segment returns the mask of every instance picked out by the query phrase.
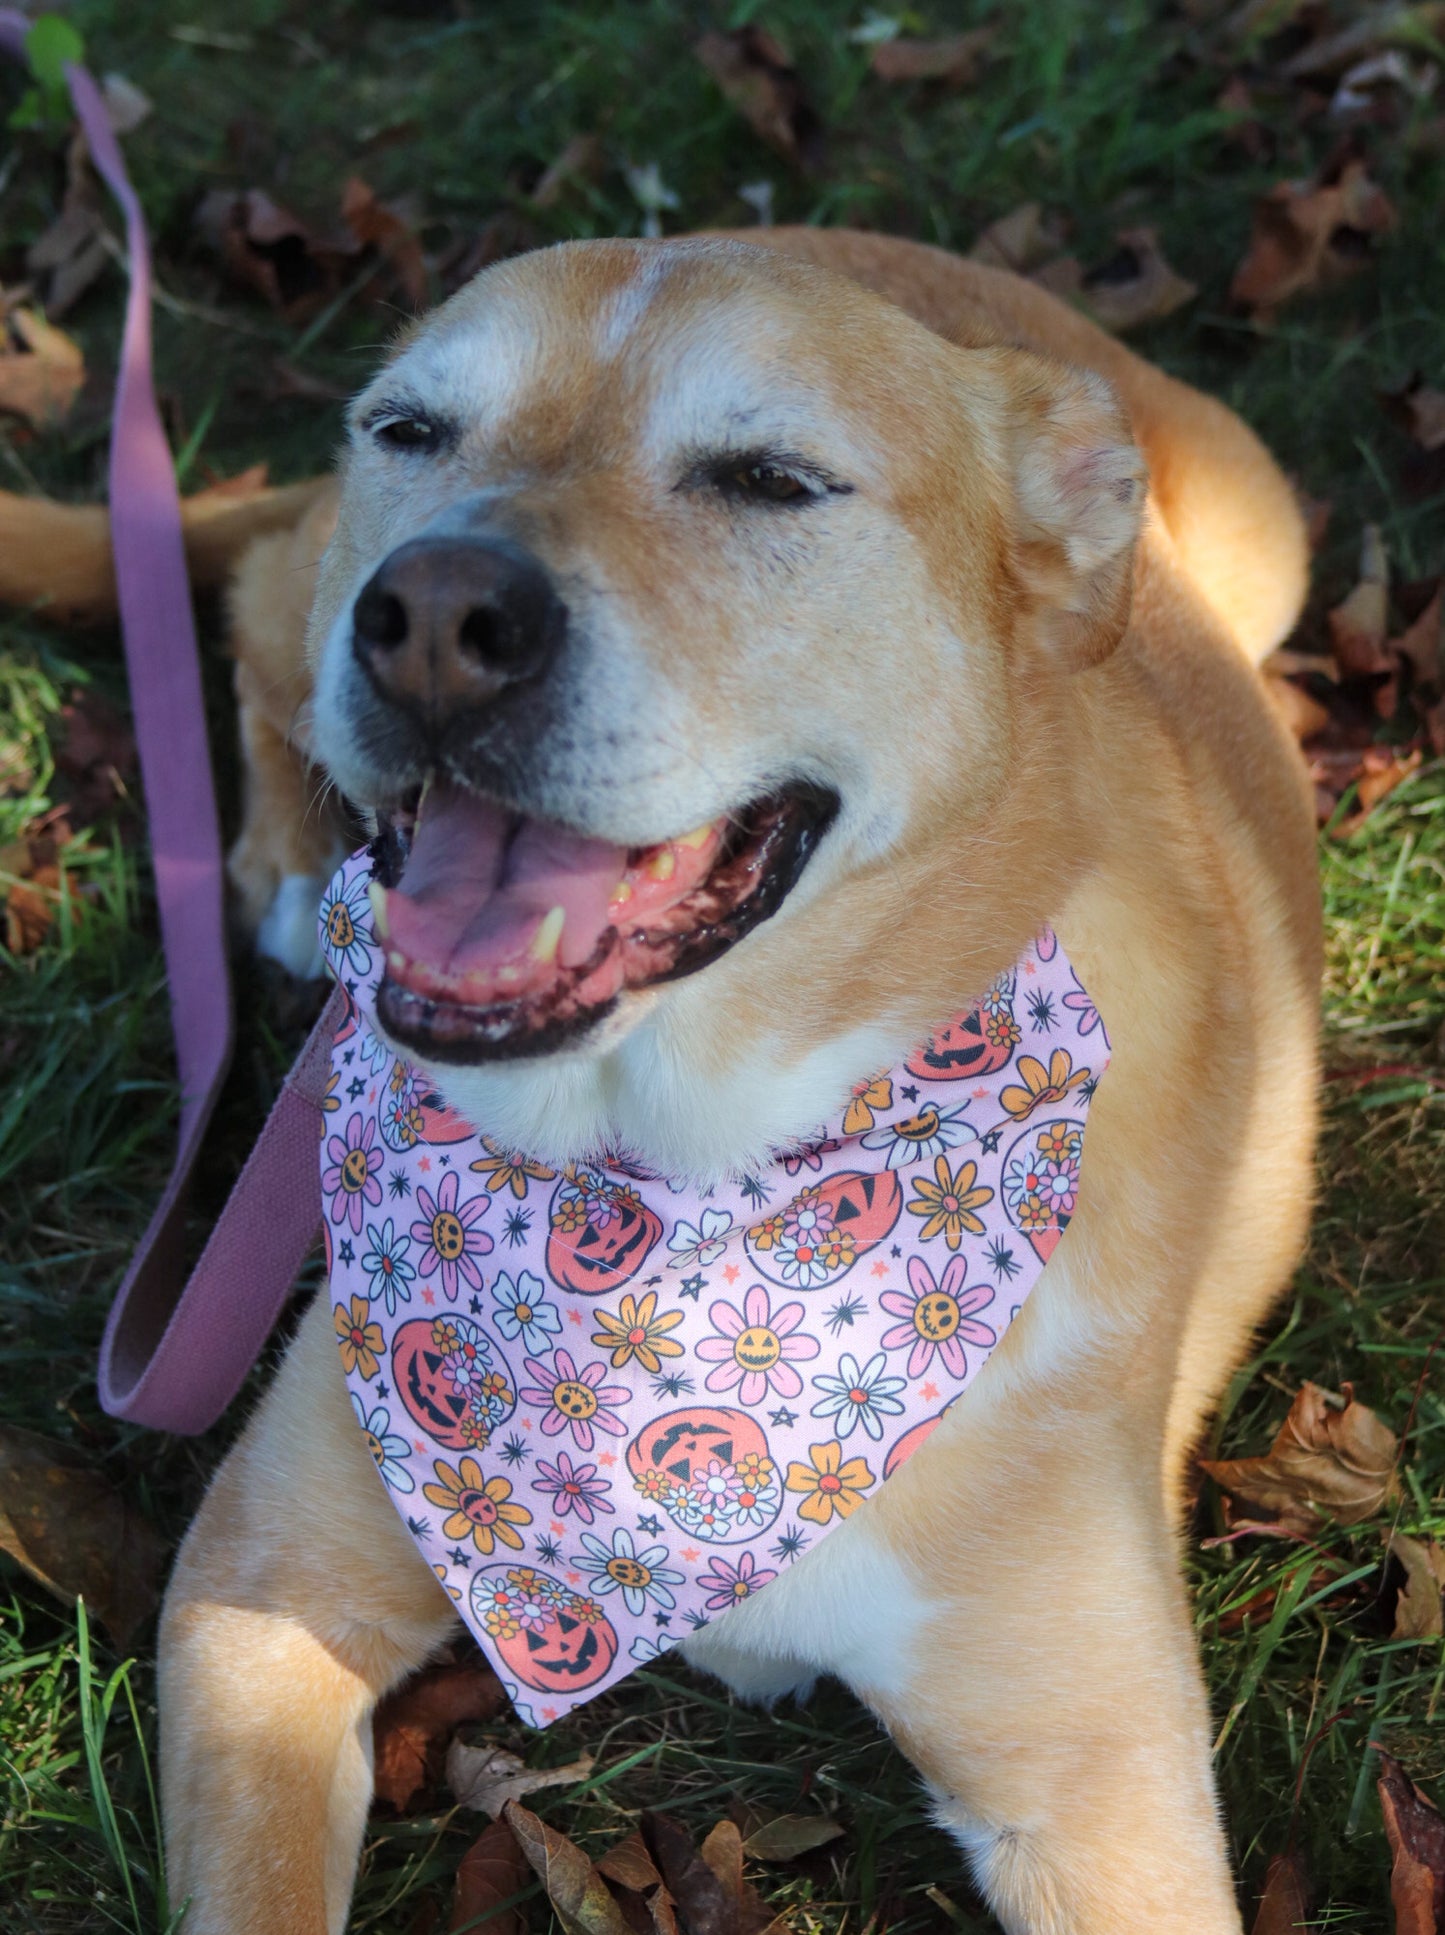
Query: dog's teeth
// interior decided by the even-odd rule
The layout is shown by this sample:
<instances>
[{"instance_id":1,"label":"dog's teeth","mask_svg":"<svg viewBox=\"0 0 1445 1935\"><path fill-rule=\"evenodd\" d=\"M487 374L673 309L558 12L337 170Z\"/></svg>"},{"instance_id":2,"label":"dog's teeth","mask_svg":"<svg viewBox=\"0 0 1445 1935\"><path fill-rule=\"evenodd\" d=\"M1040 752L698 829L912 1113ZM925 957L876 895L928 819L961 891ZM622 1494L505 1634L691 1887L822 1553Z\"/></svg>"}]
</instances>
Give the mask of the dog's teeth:
<instances>
[{"instance_id":1,"label":"dog's teeth","mask_svg":"<svg viewBox=\"0 0 1445 1935\"><path fill-rule=\"evenodd\" d=\"M674 844L694 850L700 849L712 835L714 828L712 823L708 823L679 838Z\"/></svg>"},{"instance_id":2,"label":"dog's teeth","mask_svg":"<svg viewBox=\"0 0 1445 1935\"><path fill-rule=\"evenodd\" d=\"M518 967L508 964L500 967L497 971L497 978L500 985L513 985L520 979L521 971Z\"/></svg>"},{"instance_id":3,"label":"dog's teeth","mask_svg":"<svg viewBox=\"0 0 1445 1935\"><path fill-rule=\"evenodd\" d=\"M544 965L552 964L556 957L565 922L565 908L559 905L553 907L545 917L533 938L528 951L532 958Z\"/></svg>"},{"instance_id":4,"label":"dog's teeth","mask_svg":"<svg viewBox=\"0 0 1445 1935\"><path fill-rule=\"evenodd\" d=\"M676 870L676 856L670 846L659 849L645 862L645 870L652 879L661 882L670 881Z\"/></svg>"},{"instance_id":5,"label":"dog's teeth","mask_svg":"<svg viewBox=\"0 0 1445 1935\"><path fill-rule=\"evenodd\" d=\"M406 957L398 950L391 950L387 955L387 964L395 971L399 971L406 966Z\"/></svg>"},{"instance_id":6,"label":"dog's teeth","mask_svg":"<svg viewBox=\"0 0 1445 1935\"><path fill-rule=\"evenodd\" d=\"M618 885L612 897L611 905L625 905L633 896L633 888L629 880L623 879Z\"/></svg>"},{"instance_id":7,"label":"dog's teeth","mask_svg":"<svg viewBox=\"0 0 1445 1935\"><path fill-rule=\"evenodd\" d=\"M389 937L389 924L387 914L387 889L373 879L368 885L367 894L371 908L377 937L383 944Z\"/></svg>"}]
</instances>

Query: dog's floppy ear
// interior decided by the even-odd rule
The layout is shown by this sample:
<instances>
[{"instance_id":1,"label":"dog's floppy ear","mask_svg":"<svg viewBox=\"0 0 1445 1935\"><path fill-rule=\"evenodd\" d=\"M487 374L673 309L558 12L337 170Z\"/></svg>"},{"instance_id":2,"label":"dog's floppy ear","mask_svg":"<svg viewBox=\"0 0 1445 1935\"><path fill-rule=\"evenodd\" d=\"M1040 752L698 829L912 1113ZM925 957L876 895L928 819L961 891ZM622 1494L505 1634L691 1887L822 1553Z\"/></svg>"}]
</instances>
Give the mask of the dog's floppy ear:
<instances>
[{"instance_id":1,"label":"dog's floppy ear","mask_svg":"<svg viewBox=\"0 0 1445 1935\"><path fill-rule=\"evenodd\" d=\"M1147 471L1112 386L1096 374L1061 367L1016 351L1009 360L1010 421L1015 508L1014 571L1025 596L1026 621L1037 643L1071 670L1098 664L1112 652L1127 624L1132 590L1133 554L1147 494Z\"/></svg>"}]
</instances>

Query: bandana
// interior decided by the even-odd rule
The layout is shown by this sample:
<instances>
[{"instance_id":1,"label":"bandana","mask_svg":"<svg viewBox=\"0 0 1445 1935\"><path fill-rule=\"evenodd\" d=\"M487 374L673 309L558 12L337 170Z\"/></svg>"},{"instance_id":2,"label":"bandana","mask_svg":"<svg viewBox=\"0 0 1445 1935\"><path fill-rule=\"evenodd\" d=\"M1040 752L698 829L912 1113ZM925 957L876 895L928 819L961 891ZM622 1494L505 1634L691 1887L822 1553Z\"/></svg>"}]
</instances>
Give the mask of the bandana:
<instances>
[{"instance_id":1,"label":"bandana","mask_svg":"<svg viewBox=\"0 0 1445 1935\"><path fill-rule=\"evenodd\" d=\"M545 1726L760 1590L866 1500L918 1446L974 1380L1022 1304L1075 1212L1086 1114L1110 1049L1097 1012L1049 930L969 1009L932 1035L899 1067L855 1083L845 1108L810 1141L708 1191L672 1183L611 1152L558 1170L499 1143L452 1111L425 1076L385 1047L369 1026L383 963L367 899L370 863L364 850L342 865L322 904L322 947L350 1002L334 1050L320 1160L334 1326L357 1420L394 1505L529 1725Z\"/></svg>"}]
</instances>

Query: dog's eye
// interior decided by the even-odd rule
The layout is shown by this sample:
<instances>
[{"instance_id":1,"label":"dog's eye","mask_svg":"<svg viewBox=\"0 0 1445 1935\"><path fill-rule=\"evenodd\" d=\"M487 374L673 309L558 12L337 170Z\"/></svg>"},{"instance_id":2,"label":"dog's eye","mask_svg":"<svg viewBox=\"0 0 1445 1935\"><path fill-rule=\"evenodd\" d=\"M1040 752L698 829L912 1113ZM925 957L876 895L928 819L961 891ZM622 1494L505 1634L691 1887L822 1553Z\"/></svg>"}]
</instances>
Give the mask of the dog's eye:
<instances>
[{"instance_id":1,"label":"dog's eye","mask_svg":"<svg viewBox=\"0 0 1445 1935\"><path fill-rule=\"evenodd\" d=\"M800 478L778 465L760 461L738 465L719 473L718 482L724 492L737 497L782 504L798 502L815 494Z\"/></svg>"},{"instance_id":2,"label":"dog's eye","mask_svg":"<svg viewBox=\"0 0 1445 1935\"><path fill-rule=\"evenodd\" d=\"M443 438L440 427L429 419L417 415L381 419L370 426L376 440L389 448L408 451L425 451L437 448Z\"/></svg>"}]
</instances>

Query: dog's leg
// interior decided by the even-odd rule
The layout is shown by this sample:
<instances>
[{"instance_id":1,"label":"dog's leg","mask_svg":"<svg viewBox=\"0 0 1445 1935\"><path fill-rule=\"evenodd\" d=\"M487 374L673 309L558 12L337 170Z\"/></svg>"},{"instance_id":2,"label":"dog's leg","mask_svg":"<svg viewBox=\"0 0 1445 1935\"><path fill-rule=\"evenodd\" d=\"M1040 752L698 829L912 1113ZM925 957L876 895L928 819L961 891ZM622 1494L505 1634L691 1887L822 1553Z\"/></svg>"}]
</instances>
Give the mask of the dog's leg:
<instances>
[{"instance_id":1,"label":"dog's leg","mask_svg":"<svg viewBox=\"0 0 1445 1935\"><path fill-rule=\"evenodd\" d=\"M455 1626L455 1612L413 1545L374 1468L338 1366L329 1299L319 1295L262 1406L219 1473L180 1552L166 1600L160 1635L161 1766L170 1898L175 1907L190 1899L185 1935L336 1935L344 1927L372 1786L370 1715L376 1699L424 1660Z\"/></svg>"}]
</instances>

